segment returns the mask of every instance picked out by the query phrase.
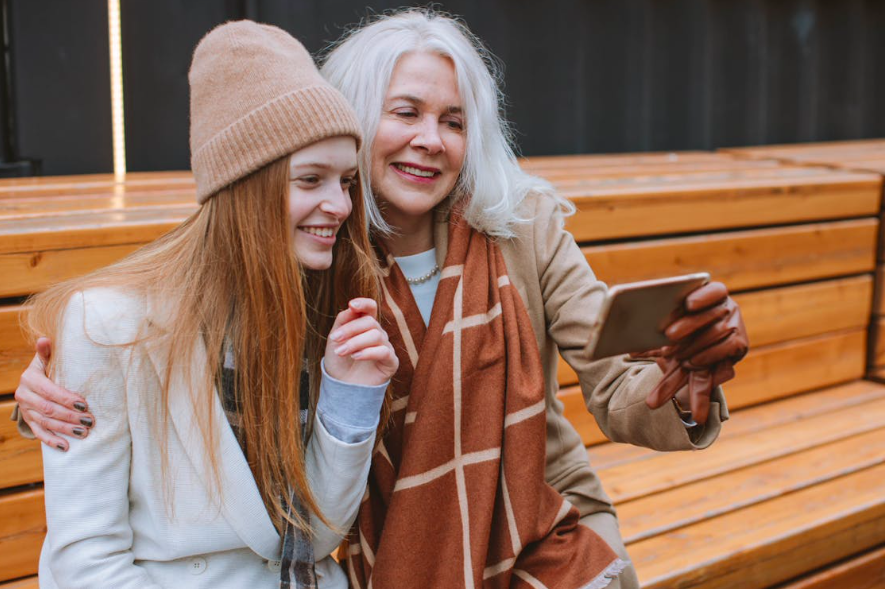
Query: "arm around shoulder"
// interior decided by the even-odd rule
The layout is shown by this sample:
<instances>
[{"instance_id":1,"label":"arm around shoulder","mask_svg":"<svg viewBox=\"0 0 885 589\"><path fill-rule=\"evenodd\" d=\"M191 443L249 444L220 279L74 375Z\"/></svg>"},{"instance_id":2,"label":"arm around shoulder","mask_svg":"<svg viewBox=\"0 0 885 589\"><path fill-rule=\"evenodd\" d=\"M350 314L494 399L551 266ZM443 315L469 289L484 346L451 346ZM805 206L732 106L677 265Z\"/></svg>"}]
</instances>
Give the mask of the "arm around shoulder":
<instances>
[{"instance_id":1,"label":"arm around shoulder","mask_svg":"<svg viewBox=\"0 0 885 589\"><path fill-rule=\"evenodd\" d=\"M66 309L57 348L55 377L62 386L89 391L89 402L99 422L89 437L71 446L67 453L43 446L47 534L41 560L41 576L48 572L57 587L79 587L160 588L150 578L145 570L136 565L131 551L133 535L129 522L129 473L131 457L131 441L128 420L126 392L131 383L125 382L119 355L120 348L107 344L108 326L106 318L120 302L89 291L73 295Z\"/></svg>"}]
</instances>

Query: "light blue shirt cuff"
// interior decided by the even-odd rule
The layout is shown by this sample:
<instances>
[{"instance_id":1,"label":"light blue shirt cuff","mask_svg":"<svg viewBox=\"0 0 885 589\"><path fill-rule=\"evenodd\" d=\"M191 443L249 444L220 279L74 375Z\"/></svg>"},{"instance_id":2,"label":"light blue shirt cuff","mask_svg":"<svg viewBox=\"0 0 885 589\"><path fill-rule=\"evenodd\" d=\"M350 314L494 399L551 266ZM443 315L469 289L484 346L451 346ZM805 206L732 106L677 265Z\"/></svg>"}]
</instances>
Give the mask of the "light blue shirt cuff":
<instances>
[{"instance_id":1,"label":"light blue shirt cuff","mask_svg":"<svg viewBox=\"0 0 885 589\"><path fill-rule=\"evenodd\" d=\"M358 385L344 382L329 376L322 360L321 365L322 376L317 411L318 416L329 433L340 441L353 444L363 442L375 433L380 421L380 412L386 390L390 381L380 385L372 386Z\"/></svg>"}]
</instances>

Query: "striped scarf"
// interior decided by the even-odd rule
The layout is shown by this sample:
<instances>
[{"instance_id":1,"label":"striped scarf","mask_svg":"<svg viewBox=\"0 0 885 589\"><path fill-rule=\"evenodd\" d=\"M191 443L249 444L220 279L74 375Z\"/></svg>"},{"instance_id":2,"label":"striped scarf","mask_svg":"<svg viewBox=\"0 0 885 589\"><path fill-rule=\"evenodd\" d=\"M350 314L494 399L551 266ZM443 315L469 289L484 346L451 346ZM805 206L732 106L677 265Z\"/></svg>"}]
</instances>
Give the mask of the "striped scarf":
<instances>
[{"instance_id":1,"label":"striped scarf","mask_svg":"<svg viewBox=\"0 0 885 589\"><path fill-rule=\"evenodd\" d=\"M578 523L580 513L544 480L546 419L543 371L532 325L518 293L510 282L502 254L493 241L472 229L455 213L449 224L449 246L429 325L426 329L404 276L386 251L382 322L400 358L400 369L393 382L392 423L373 459L366 496L349 539L347 570L354 589L517 587L579 589L603 589L626 565L596 533Z\"/></svg>"},{"instance_id":2,"label":"striped scarf","mask_svg":"<svg viewBox=\"0 0 885 589\"><path fill-rule=\"evenodd\" d=\"M284 524L283 541L280 565L280 589L315 589L317 585L313 547L309 534L292 525L287 520ZM227 418L245 456L247 456L245 441L240 432L241 415L239 410L235 388L235 371L232 354L226 352L222 370L222 404ZM306 370L301 375L299 404L301 430L306 437L309 409L309 376ZM310 523L310 515L293 494L291 503L305 522Z\"/></svg>"}]
</instances>

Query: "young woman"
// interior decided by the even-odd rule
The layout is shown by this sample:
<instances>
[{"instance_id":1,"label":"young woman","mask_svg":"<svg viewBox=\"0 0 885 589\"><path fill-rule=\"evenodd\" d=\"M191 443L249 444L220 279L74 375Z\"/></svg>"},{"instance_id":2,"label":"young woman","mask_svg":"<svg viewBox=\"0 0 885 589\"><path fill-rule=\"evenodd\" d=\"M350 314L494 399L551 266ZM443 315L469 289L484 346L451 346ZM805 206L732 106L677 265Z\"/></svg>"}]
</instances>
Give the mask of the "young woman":
<instances>
[{"instance_id":1,"label":"young woman","mask_svg":"<svg viewBox=\"0 0 885 589\"><path fill-rule=\"evenodd\" d=\"M376 319L377 271L364 228L365 218L356 178L360 129L352 110L340 94L321 79L307 51L283 30L244 21L216 27L196 47L190 72L192 162L201 209L176 230L111 267L55 287L34 298L30 320L35 332L57 341L52 370L60 385L84 391L96 421L90 436L63 453L45 447L44 457L47 534L40 560L40 587L347 587L346 577L330 556L354 518L364 489L384 392L399 363Z\"/></svg>"},{"instance_id":2,"label":"young woman","mask_svg":"<svg viewBox=\"0 0 885 589\"><path fill-rule=\"evenodd\" d=\"M690 295L687 316L669 328L675 343L655 360L619 358L590 362L584 349L605 291L561 222L571 208L545 181L522 173L511 149L492 58L462 24L430 11L406 11L381 18L352 32L328 54L322 72L355 106L369 147L360 153L360 176L383 267L383 321L400 357L388 433L376 452L365 501L348 549L348 570L354 587L426 586L472 586L639 587L634 571L628 566L613 507L588 461L578 434L564 417L556 394L558 353L576 370L589 409L610 439L665 450L701 448L713 443L728 412L719 385L733 376L732 365L746 352L746 338L737 308L722 285L711 285ZM79 397L43 379L39 358L16 391L28 419L65 434L77 422ZM41 398L58 401L52 417L36 410ZM682 407L682 411L669 401L677 392Z\"/></svg>"}]
</instances>

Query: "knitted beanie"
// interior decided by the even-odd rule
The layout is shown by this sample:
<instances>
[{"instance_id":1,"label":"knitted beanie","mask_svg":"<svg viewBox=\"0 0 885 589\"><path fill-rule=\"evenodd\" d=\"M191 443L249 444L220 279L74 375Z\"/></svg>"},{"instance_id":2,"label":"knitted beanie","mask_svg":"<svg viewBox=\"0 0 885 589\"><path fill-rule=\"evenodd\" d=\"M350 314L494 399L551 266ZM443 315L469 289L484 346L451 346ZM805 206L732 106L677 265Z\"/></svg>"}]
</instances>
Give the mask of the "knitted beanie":
<instances>
[{"instance_id":1,"label":"knitted beanie","mask_svg":"<svg viewBox=\"0 0 885 589\"><path fill-rule=\"evenodd\" d=\"M300 42L279 28L250 21L237 21L220 25L207 34L196 47L189 73L190 93L190 136L191 164L197 187L197 201L202 204L214 193L279 158L317 141L334 136L352 136L361 142L361 128L353 109L342 95L321 77L310 55Z\"/></svg>"}]
</instances>

